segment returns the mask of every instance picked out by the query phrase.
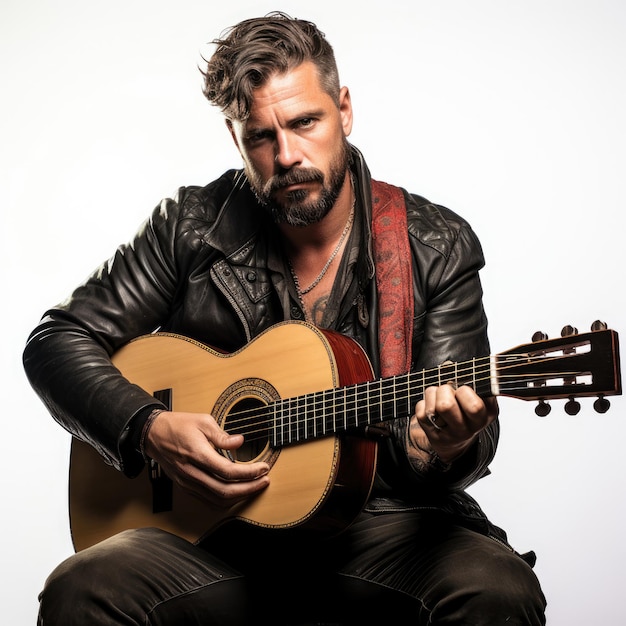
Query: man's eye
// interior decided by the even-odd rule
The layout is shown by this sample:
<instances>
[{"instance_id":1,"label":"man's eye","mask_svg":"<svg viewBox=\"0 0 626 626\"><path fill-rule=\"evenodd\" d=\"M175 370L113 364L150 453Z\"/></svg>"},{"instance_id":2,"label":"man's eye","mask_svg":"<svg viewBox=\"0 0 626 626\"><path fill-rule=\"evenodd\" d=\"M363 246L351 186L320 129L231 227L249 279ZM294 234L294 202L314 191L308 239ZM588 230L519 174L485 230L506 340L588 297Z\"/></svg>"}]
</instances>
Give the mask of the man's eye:
<instances>
[{"instance_id":1,"label":"man's eye","mask_svg":"<svg viewBox=\"0 0 626 626\"><path fill-rule=\"evenodd\" d=\"M299 119L298 125L301 127L306 127L311 126L314 122L313 118L304 118L300 120Z\"/></svg>"},{"instance_id":2,"label":"man's eye","mask_svg":"<svg viewBox=\"0 0 626 626\"><path fill-rule=\"evenodd\" d=\"M255 132L248 135L247 140L252 143L257 143L262 141L267 138L269 134L265 131L257 131L259 132Z\"/></svg>"}]
</instances>

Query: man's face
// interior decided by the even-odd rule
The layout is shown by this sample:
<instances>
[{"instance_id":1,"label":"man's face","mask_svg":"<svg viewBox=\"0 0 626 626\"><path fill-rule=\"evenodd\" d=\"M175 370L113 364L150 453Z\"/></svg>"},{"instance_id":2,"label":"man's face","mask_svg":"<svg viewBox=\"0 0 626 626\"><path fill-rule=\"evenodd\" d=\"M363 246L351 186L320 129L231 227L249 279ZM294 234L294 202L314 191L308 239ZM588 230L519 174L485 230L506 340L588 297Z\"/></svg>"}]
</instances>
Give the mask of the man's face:
<instances>
[{"instance_id":1,"label":"man's face","mask_svg":"<svg viewBox=\"0 0 626 626\"><path fill-rule=\"evenodd\" d=\"M349 156L347 140L352 124L352 112L349 92L344 86L340 93L339 106L321 87L316 66L310 62L305 62L296 68L284 74L275 74L262 86L256 89L249 117L243 121L228 121L229 128L244 162L245 171L253 190L263 205L269 208L276 222L299 226L317 222L331 209L346 179Z\"/></svg>"}]
</instances>

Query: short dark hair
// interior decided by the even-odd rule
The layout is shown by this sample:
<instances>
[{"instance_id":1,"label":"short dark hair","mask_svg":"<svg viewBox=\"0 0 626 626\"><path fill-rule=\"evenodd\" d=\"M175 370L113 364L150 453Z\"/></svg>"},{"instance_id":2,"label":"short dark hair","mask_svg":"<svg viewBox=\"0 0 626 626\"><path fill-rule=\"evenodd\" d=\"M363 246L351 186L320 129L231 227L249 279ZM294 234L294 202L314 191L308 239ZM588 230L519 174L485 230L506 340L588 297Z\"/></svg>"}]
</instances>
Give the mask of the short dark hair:
<instances>
[{"instance_id":1,"label":"short dark hair","mask_svg":"<svg viewBox=\"0 0 626 626\"><path fill-rule=\"evenodd\" d=\"M290 17L284 13L274 12L264 17L245 20L226 31L220 38L212 41L217 47L207 64L206 70L202 72L204 77L203 93L211 103L219 107L228 119L245 120L249 115L253 97L253 91L264 84L272 75L289 71L307 60L313 62L317 67L321 86L338 104L340 87L337 67L333 49L317 26L311 22Z\"/></svg>"}]
</instances>

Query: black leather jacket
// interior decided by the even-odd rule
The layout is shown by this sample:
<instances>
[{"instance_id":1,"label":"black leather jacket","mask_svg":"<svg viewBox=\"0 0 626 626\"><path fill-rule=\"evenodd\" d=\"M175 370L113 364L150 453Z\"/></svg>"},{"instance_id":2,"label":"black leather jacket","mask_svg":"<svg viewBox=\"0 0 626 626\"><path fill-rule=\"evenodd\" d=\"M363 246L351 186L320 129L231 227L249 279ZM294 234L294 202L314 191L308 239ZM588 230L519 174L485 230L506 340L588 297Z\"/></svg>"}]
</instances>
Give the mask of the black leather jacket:
<instances>
[{"instance_id":1,"label":"black leather jacket","mask_svg":"<svg viewBox=\"0 0 626 626\"><path fill-rule=\"evenodd\" d=\"M140 470L144 461L130 443L156 399L124 379L110 363L110 355L132 338L158 329L181 333L226 351L235 351L268 327L282 320L304 318L281 252L279 234L255 199L241 171L229 171L206 187L181 188L176 198L163 200L129 244L123 246L65 301L48 311L30 337L23 356L29 380L55 419L74 436L92 444L110 464L132 476ZM414 300L413 369L431 368L447 360L459 361L488 354L487 325L478 273L484 263L480 243L468 224L450 210L404 191L413 259ZM354 148L353 173L356 181L358 217L340 273L344 278L337 317L331 321L332 328L358 339L378 369L376 329L377 309L370 231L371 211L370 175L360 153ZM395 421L392 436L381 444L381 464L384 468L386 495L419 502L428 494L455 494L485 474L495 451L499 427L497 421L484 431L470 450L446 472L435 476L422 476L407 464L404 448L406 420ZM375 508L393 500L378 500L372 503Z\"/></svg>"}]
</instances>

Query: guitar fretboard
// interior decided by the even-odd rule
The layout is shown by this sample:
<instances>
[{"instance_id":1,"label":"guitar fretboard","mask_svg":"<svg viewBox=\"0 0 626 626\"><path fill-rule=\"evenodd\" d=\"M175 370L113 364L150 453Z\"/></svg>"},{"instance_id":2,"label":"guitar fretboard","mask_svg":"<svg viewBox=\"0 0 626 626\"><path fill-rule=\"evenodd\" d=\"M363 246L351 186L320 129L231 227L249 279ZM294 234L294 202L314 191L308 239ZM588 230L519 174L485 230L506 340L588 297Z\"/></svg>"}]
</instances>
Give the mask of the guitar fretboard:
<instances>
[{"instance_id":1,"label":"guitar fretboard","mask_svg":"<svg viewBox=\"0 0 626 626\"><path fill-rule=\"evenodd\" d=\"M254 422L247 433L238 427L235 432L243 432L248 440L268 438L272 446L283 446L344 432L410 415L427 387L452 382L459 385L471 385L481 397L492 395L491 382L491 357L482 357L460 364L445 364L433 369L385 378L278 400L255 411ZM246 417L231 415L230 423L241 426Z\"/></svg>"}]
</instances>

